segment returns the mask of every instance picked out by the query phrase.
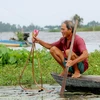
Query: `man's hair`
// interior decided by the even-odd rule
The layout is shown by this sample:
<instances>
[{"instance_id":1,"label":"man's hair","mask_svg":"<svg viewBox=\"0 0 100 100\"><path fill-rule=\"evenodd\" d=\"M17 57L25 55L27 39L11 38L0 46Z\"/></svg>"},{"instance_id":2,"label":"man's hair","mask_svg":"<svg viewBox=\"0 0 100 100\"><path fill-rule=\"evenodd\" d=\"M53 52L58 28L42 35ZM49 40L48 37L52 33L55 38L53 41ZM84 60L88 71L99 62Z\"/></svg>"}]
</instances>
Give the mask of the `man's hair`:
<instances>
[{"instance_id":1,"label":"man's hair","mask_svg":"<svg viewBox=\"0 0 100 100\"><path fill-rule=\"evenodd\" d=\"M70 20L66 20L62 23L66 24L66 28L71 29L72 29L72 34L74 30L74 25L72 21Z\"/></svg>"}]
</instances>

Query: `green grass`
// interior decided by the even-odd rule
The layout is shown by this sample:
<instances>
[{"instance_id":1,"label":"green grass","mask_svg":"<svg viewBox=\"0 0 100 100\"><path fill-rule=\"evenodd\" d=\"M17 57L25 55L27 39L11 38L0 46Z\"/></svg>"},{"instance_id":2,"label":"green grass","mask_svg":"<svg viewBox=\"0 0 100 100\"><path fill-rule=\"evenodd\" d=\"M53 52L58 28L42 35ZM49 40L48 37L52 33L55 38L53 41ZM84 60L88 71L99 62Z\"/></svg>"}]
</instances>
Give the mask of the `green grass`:
<instances>
[{"instance_id":1,"label":"green grass","mask_svg":"<svg viewBox=\"0 0 100 100\"><path fill-rule=\"evenodd\" d=\"M34 78L32 76L32 64L31 59L27 65L26 65L25 64L26 61L28 56L29 55L25 56L26 58L26 60L24 61L21 60L21 63L19 63L20 61L13 64L12 63L4 64L4 66L1 62L0 65L0 83L1 87L3 84L3 86L12 85L18 85L19 77L22 72L23 68L26 66L26 68L24 71L21 81L21 83L25 85L26 84L35 84L34 81L34 79L39 83L41 82L41 74L42 72L42 76L43 84L49 83L48 84L56 83L55 82L51 75L49 74L53 72L59 73L63 70L62 69L58 64L53 58L47 50L44 49L42 50L35 51L34 56L34 69L33 74L34 72ZM100 75L100 51L97 51L97 50L89 54L89 69L83 74L90 75ZM22 54L18 57L23 56L23 52ZM10 53L11 55L11 50ZM18 51L17 52L18 54Z\"/></svg>"},{"instance_id":2,"label":"green grass","mask_svg":"<svg viewBox=\"0 0 100 100\"><path fill-rule=\"evenodd\" d=\"M87 74L92 75L90 74L95 75L100 75L100 51L96 50L94 52L90 53L89 58L89 69L84 73Z\"/></svg>"}]
</instances>

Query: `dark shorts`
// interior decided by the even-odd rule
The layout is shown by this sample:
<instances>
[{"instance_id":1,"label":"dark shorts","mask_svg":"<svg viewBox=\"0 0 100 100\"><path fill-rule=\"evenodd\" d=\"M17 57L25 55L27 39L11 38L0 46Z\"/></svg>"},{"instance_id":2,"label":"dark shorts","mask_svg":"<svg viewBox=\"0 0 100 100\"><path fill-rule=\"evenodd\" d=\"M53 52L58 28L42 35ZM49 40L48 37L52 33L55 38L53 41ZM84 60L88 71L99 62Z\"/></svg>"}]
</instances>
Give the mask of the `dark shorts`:
<instances>
[{"instance_id":1,"label":"dark shorts","mask_svg":"<svg viewBox=\"0 0 100 100\"><path fill-rule=\"evenodd\" d=\"M78 65L78 70L79 68L81 75L84 71L84 63L83 62L79 62ZM71 68L70 66L68 72L73 73L74 73L74 69L71 65ZM66 59L64 59L63 65L66 66Z\"/></svg>"}]
</instances>

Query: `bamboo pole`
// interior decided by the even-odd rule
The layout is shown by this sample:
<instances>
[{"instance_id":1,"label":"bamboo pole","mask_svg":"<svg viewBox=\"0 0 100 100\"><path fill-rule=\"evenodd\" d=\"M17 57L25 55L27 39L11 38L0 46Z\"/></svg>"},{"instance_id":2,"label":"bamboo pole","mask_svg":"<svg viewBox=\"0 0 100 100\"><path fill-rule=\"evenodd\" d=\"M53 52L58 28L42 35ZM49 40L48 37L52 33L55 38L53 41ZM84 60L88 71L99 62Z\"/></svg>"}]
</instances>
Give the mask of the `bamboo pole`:
<instances>
[{"instance_id":1,"label":"bamboo pole","mask_svg":"<svg viewBox=\"0 0 100 100\"><path fill-rule=\"evenodd\" d=\"M78 24L78 20L76 20L73 33L71 44L69 53L68 58L69 61L71 58L72 51L74 42L75 35L76 33L76 29ZM68 69L69 69L66 65L65 71L64 78L63 76L62 86L60 92L60 94L64 94L64 93L66 82L67 77L68 73Z\"/></svg>"}]
</instances>

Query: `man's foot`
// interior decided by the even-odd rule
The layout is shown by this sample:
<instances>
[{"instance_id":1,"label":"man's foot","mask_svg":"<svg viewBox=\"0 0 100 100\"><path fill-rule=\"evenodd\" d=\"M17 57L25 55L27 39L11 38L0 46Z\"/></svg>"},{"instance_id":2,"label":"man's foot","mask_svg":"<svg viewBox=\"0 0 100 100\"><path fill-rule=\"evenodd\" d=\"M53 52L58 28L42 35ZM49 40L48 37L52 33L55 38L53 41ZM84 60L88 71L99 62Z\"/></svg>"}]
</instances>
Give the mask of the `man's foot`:
<instances>
[{"instance_id":1,"label":"man's foot","mask_svg":"<svg viewBox=\"0 0 100 100\"><path fill-rule=\"evenodd\" d=\"M64 71L60 73L59 76L64 76L65 72Z\"/></svg>"},{"instance_id":2,"label":"man's foot","mask_svg":"<svg viewBox=\"0 0 100 100\"><path fill-rule=\"evenodd\" d=\"M74 78L78 78L82 75L78 72L75 72L72 76Z\"/></svg>"},{"instance_id":3,"label":"man's foot","mask_svg":"<svg viewBox=\"0 0 100 100\"><path fill-rule=\"evenodd\" d=\"M68 77L72 77L72 73L68 72L67 78Z\"/></svg>"}]
</instances>

